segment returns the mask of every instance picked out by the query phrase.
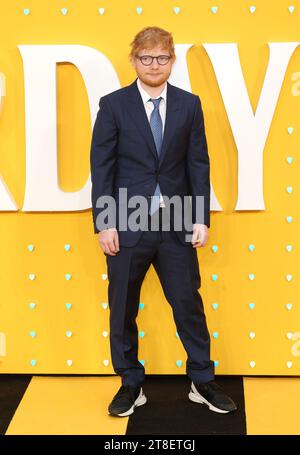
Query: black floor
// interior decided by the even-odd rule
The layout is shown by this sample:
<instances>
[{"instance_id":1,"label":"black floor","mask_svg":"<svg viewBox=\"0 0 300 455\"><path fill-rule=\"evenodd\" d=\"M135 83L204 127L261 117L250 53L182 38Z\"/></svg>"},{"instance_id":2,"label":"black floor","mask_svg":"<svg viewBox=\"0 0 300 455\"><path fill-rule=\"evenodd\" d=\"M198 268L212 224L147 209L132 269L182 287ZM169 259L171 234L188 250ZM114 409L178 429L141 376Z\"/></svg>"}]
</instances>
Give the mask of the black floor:
<instances>
[{"instance_id":1,"label":"black floor","mask_svg":"<svg viewBox=\"0 0 300 455\"><path fill-rule=\"evenodd\" d=\"M135 411L129 418L126 434L131 435L224 435L246 435L246 422L243 383L243 378L240 376L216 376L215 380L223 389L237 404L238 410L232 413L222 414L210 411L207 406L195 403L189 400L188 395L190 388L190 381L187 376L170 375L166 376L156 375L146 375L146 379L143 386L143 390L148 400L146 404L135 409Z\"/></svg>"},{"instance_id":2,"label":"black floor","mask_svg":"<svg viewBox=\"0 0 300 455\"><path fill-rule=\"evenodd\" d=\"M1 374L0 379L0 435L4 435L23 396L31 380L32 376L30 375L21 375Z\"/></svg>"}]
</instances>

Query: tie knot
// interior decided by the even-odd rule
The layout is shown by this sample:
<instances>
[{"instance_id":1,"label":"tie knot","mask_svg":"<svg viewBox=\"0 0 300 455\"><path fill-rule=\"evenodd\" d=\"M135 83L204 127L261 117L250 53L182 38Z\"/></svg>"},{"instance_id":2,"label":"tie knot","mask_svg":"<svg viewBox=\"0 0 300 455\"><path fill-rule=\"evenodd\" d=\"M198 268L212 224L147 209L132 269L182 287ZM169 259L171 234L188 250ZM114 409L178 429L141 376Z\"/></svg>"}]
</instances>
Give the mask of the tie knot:
<instances>
[{"instance_id":1,"label":"tie knot","mask_svg":"<svg viewBox=\"0 0 300 455\"><path fill-rule=\"evenodd\" d=\"M154 107L154 109L159 107L160 102L162 98L163 97L158 97L160 98L154 99L151 98L149 99L152 103L153 101Z\"/></svg>"}]
</instances>

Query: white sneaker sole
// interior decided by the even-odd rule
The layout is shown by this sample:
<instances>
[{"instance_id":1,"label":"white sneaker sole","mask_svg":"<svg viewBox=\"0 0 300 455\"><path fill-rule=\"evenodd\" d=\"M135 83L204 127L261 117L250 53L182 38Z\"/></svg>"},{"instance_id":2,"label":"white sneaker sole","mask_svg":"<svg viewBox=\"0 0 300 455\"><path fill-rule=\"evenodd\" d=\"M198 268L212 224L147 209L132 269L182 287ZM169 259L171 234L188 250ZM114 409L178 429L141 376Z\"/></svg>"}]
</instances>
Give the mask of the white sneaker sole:
<instances>
[{"instance_id":1,"label":"white sneaker sole","mask_svg":"<svg viewBox=\"0 0 300 455\"><path fill-rule=\"evenodd\" d=\"M219 413L228 413L232 411L229 411L223 410L216 407L206 400L195 388L194 384L191 385L191 390L188 395L190 400L194 402L202 404L206 404L212 412L213 411Z\"/></svg>"},{"instance_id":2,"label":"white sneaker sole","mask_svg":"<svg viewBox=\"0 0 300 455\"><path fill-rule=\"evenodd\" d=\"M127 411L123 413L116 414L112 414L112 415L116 415L121 417L125 417L132 414L133 413L135 408L139 406L144 405L147 401L147 399L143 392L142 388L139 395L137 398L131 408Z\"/></svg>"}]
</instances>

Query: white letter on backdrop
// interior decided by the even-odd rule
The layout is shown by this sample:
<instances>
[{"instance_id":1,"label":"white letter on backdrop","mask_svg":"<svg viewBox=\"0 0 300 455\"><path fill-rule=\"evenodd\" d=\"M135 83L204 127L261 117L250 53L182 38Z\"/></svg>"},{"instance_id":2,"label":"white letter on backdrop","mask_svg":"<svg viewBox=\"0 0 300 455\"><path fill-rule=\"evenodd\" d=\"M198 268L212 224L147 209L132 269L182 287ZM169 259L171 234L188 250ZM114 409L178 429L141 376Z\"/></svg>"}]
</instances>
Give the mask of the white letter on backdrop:
<instances>
[{"instance_id":1,"label":"white letter on backdrop","mask_svg":"<svg viewBox=\"0 0 300 455\"><path fill-rule=\"evenodd\" d=\"M203 44L213 65L238 151L238 199L235 210L265 210L263 195L263 152L288 63L299 42L284 42L282 43L269 43L270 49L270 56L268 66L256 111L254 116L248 95L241 67L236 43L214 44Z\"/></svg>"},{"instance_id":2,"label":"white letter on backdrop","mask_svg":"<svg viewBox=\"0 0 300 455\"><path fill-rule=\"evenodd\" d=\"M26 135L26 185L23 211L71 211L84 210L91 207L91 181L89 176L85 185L80 191L68 192L62 191L58 184L57 165L57 129L56 106L56 63L61 62L69 62L75 65L82 75L87 92L91 113L92 126L95 122L100 97L120 88L119 80L112 64L101 52L90 47L78 45L19 45L19 49L23 60L24 68L25 97Z\"/></svg>"},{"instance_id":3,"label":"white letter on backdrop","mask_svg":"<svg viewBox=\"0 0 300 455\"><path fill-rule=\"evenodd\" d=\"M2 176L0 174L0 211L17 211L18 209L17 205L6 184ZM0 73L0 112L1 114L3 104L3 100L6 92L5 81L5 75L2 73Z\"/></svg>"}]
</instances>

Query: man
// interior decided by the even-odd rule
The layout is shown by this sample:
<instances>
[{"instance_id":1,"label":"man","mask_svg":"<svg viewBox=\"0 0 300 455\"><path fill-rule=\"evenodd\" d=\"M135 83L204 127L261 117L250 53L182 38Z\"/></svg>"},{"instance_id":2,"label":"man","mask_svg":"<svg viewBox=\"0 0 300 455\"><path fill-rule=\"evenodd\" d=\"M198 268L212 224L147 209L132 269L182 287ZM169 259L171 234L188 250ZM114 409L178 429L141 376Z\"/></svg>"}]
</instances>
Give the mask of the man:
<instances>
[{"instance_id":1,"label":"man","mask_svg":"<svg viewBox=\"0 0 300 455\"><path fill-rule=\"evenodd\" d=\"M186 372L191 380L190 400L206 404L212 411L226 413L237 410L236 405L214 380L214 363L210 358L210 340L202 300L198 291L201 281L196 249L207 243L210 220L210 189L209 162L202 109L199 97L167 83L175 58L173 39L170 33L158 27L147 27L138 33L131 44L130 58L138 77L132 84L101 97L96 121L94 126L91 147L92 198L94 230L99 236L100 245L106 257L109 283L108 293L110 310L110 340L113 369L122 379L122 385L107 409L112 416L127 416L134 412L135 407L145 404L147 400L142 388L145 377L145 368L138 360L138 332L136 322L141 286L147 271L152 263L158 275L166 298L172 307L178 333L187 353ZM147 201L147 225L156 220L156 229L120 229L122 216L118 213L122 203L117 190L127 189L128 197L141 196ZM168 199L176 195L182 200L191 195L191 230L184 225L181 230L175 229L175 218L178 214L187 219L188 208L178 208L166 211ZM104 207L99 202L100 197L115 197L117 210L107 210L108 224L103 224ZM196 195L204 199L200 216L196 209ZM128 203L127 222L133 212L132 207ZM165 231L166 220L170 220L170 229ZM187 232L193 233L188 240Z\"/></svg>"}]
</instances>

